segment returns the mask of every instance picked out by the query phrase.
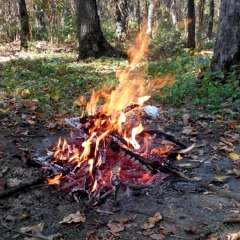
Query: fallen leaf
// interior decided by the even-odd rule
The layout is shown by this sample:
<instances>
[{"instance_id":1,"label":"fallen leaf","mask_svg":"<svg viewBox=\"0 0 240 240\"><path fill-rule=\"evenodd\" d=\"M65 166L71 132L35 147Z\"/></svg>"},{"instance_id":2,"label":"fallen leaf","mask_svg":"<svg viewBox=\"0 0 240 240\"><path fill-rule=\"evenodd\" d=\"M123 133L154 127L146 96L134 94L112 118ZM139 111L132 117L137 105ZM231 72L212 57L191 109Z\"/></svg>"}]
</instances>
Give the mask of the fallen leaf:
<instances>
[{"instance_id":1,"label":"fallen leaf","mask_svg":"<svg viewBox=\"0 0 240 240\"><path fill-rule=\"evenodd\" d=\"M98 240L98 238L92 234L94 233L92 232L88 232L86 235L86 240Z\"/></svg>"},{"instance_id":2,"label":"fallen leaf","mask_svg":"<svg viewBox=\"0 0 240 240\"><path fill-rule=\"evenodd\" d=\"M17 218L11 215L7 215L5 218L6 221L15 221L16 219Z\"/></svg>"},{"instance_id":3,"label":"fallen leaf","mask_svg":"<svg viewBox=\"0 0 240 240\"><path fill-rule=\"evenodd\" d=\"M236 153L232 152L233 153L229 153L229 158L235 161L236 160L240 159L240 155Z\"/></svg>"},{"instance_id":4,"label":"fallen leaf","mask_svg":"<svg viewBox=\"0 0 240 240\"><path fill-rule=\"evenodd\" d=\"M121 223L108 223L107 225L110 229L111 233L115 233L120 232L124 230L124 225Z\"/></svg>"},{"instance_id":5,"label":"fallen leaf","mask_svg":"<svg viewBox=\"0 0 240 240\"><path fill-rule=\"evenodd\" d=\"M31 125L35 124L35 121L31 120L27 120L27 122Z\"/></svg>"},{"instance_id":6,"label":"fallen leaf","mask_svg":"<svg viewBox=\"0 0 240 240\"><path fill-rule=\"evenodd\" d=\"M232 199L233 207L235 207L240 208L240 202L239 202L232 198L231 201Z\"/></svg>"},{"instance_id":7,"label":"fallen leaf","mask_svg":"<svg viewBox=\"0 0 240 240\"><path fill-rule=\"evenodd\" d=\"M225 180L229 178L229 176L215 176L215 178L214 179L220 182L224 182Z\"/></svg>"},{"instance_id":8,"label":"fallen leaf","mask_svg":"<svg viewBox=\"0 0 240 240\"><path fill-rule=\"evenodd\" d=\"M228 233L226 234L227 238L227 240L236 240L240 239L240 232L236 232L238 233L232 233L234 234Z\"/></svg>"},{"instance_id":9,"label":"fallen leaf","mask_svg":"<svg viewBox=\"0 0 240 240\"><path fill-rule=\"evenodd\" d=\"M223 223L240 223L240 218L239 218L235 216L230 216L226 218L223 220Z\"/></svg>"},{"instance_id":10,"label":"fallen leaf","mask_svg":"<svg viewBox=\"0 0 240 240\"><path fill-rule=\"evenodd\" d=\"M165 238L166 237L162 234L154 234L150 235L150 238L156 240L160 240Z\"/></svg>"},{"instance_id":11,"label":"fallen leaf","mask_svg":"<svg viewBox=\"0 0 240 240\"><path fill-rule=\"evenodd\" d=\"M140 228L145 230L153 228L155 225L156 224L149 223L146 223L142 224Z\"/></svg>"},{"instance_id":12,"label":"fallen leaf","mask_svg":"<svg viewBox=\"0 0 240 240\"><path fill-rule=\"evenodd\" d=\"M62 219L64 220L59 222L60 224L63 223L72 223L72 222L76 223L81 222L85 222L86 218L84 214L83 214L78 211L74 214L71 214L67 216L66 216Z\"/></svg>"},{"instance_id":13,"label":"fallen leaf","mask_svg":"<svg viewBox=\"0 0 240 240\"><path fill-rule=\"evenodd\" d=\"M233 172L236 176L238 179L240 176L240 170L234 168L233 171Z\"/></svg>"},{"instance_id":14,"label":"fallen leaf","mask_svg":"<svg viewBox=\"0 0 240 240\"><path fill-rule=\"evenodd\" d=\"M200 230L195 226L188 226L190 227L186 227L184 230L187 232L191 233L196 234L200 233Z\"/></svg>"},{"instance_id":15,"label":"fallen leaf","mask_svg":"<svg viewBox=\"0 0 240 240\"><path fill-rule=\"evenodd\" d=\"M233 122L229 122L228 124L230 129L234 129L235 131L236 127L236 124Z\"/></svg>"}]
</instances>

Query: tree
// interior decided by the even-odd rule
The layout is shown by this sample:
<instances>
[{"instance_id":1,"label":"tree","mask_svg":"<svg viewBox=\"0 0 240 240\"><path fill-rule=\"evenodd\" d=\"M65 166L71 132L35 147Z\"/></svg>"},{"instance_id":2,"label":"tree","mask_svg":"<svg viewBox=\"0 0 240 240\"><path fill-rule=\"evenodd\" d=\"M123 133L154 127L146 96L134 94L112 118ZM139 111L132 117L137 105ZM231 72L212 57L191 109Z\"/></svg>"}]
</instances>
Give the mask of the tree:
<instances>
[{"instance_id":1,"label":"tree","mask_svg":"<svg viewBox=\"0 0 240 240\"><path fill-rule=\"evenodd\" d=\"M197 35L196 48L200 50L201 49L202 41L202 36L203 26L204 10L206 0L201 0L199 1L198 10L198 14L199 12L198 17L199 15L198 28Z\"/></svg>"},{"instance_id":2,"label":"tree","mask_svg":"<svg viewBox=\"0 0 240 240\"><path fill-rule=\"evenodd\" d=\"M148 15L147 30L147 36L148 34L151 38L152 36L152 29L153 25L154 11L154 7L156 3L156 1L154 0L150 0L149 3L148 11Z\"/></svg>"},{"instance_id":3,"label":"tree","mask_svg":"<svg viewBox=\"0 0 240 240\"><path fill-rule=\"evenodd\" d=\"M128 1L126 0L116 0L116 14L115 12L116 18L116 36L119 41L124 41L126 38L128 34Z\"/></svg>"},{"instance_id":4,"label":"tree","mask_svg":"<svg viewBox=\"0 0 240 240\"><path fill-rule=\"evenodd\" d=\"M210 0L209 3L209 9L210 15L209 13L208 27L207 36L210 40L212 37L213 33L213 29L214 13L214 0Z\"/></svg>"},{"instance_id":5,"label":"tree","mask_svg":"<svg viewBox=\"0 0 240 240\"><path fill-rule=\"evenodd\" d=\"M118 57L123 56L121 51L114 49L106 40L103 35L100 25L99 17L97 11L97 7L96 0L75 0L76 12L77 34L78 34L79 50L78 60L85 59L89 57L93 57L98 58L102 56L114 57Z\"/></svg>"},{"instance_id":6,"label":"tree","mask_svg":"<svg viewBox=\"0 0 240 240\"><path fill-rule=\"evenodd\" d=\"M28 47L28 41L30 37L29 19L27 11L26 4L25 0L19 0L18 3L19 11L20 23L21 27L20 34L20 46L21 50L23 48L26 50Z\"/></svg>"},{"instance_id":7,"label":"tree","mask_svg":"<svg viewBox=\"0 0 240 240\"><path fill-rule=\"evenodd\" d=\"M188 0L187 3L187 17L189 22L188 27L188 32L187 47L190 48L195 48L195 9L194 0Z\"/></svg>"},{"instance_id":8,"label":"tree","mask_svg":"<svg viewBox=\"0 0 240 240\"><path fill-rule=\"evenodd\" d=\"M220 13L218 27L217 36L214 50L214 54L211 63L211 67L210 67L212 71L222 70L225 72L231 71L235 64L239 64L240 62L240 4L240 0L222 0L220 7Z\"/></svg>"}]
</instances>

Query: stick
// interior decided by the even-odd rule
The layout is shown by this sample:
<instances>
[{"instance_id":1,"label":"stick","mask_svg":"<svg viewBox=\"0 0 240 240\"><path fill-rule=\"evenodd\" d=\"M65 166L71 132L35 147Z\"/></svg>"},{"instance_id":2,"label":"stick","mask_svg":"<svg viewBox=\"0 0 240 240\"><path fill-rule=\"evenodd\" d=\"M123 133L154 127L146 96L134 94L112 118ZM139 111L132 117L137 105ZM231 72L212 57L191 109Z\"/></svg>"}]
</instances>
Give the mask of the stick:
<instances>
[{"instance_id":1,"label":"stick","mask_svg":"<svg viewBox=\"0 0 240 240\"><path fill-rule=\"evenodd\" d=\"M234 193L221 188L215 185L211 184L208 185L209 190L214 192L218 194L220 196L226 197L231 199L235 199L236 201L240 202L240 194L238 193Z\"/></svg>"},{"instance_id":2,"label":"stick","mask_svg":"<svg viewBox=\"0 0 240 240\"><path fill-rule=\"evenodd\" d=\"M0 192L0 199L6 198L6 197L10 196L10 195L18 192L29 188L36 185L42 184L44 183L44 179L42 178L37 179L32 181L33 182L25 183L17 187L3 191Z\"/></svg>"},{"instance_id":3,"label":"stick","mask_svg":"<svg viewBox=\"0 0 240 240\"><path fill-rule=\"evenodd\" d=\"M6 223L4 223L2 218L0 218L0 219L2 226L9 230L17 233L28 237L37 238L43 240L48 240L49 238L40 237L36 235L25 233L19 231L11 228L6 225L4 224Z\"/></svg>"}]
</instances>

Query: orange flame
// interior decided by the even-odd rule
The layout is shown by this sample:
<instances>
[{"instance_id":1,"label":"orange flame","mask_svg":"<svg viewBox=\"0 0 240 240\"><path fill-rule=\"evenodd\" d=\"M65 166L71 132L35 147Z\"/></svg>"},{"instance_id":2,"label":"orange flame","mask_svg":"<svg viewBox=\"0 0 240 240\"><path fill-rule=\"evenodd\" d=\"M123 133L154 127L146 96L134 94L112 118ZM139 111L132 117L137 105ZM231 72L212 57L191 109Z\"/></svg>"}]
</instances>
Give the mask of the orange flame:
<instances>
[{"instance_id":1,"label":"orange flame","mask_svg":"<svg viewBox=\"0 0 240 240\"><path fill-rule=\"evenodd\" d=\"M53 185L59 185L60 184L60 180L62 176L62 173L61 173L57 175L56 175L52 178L46 178L46 180L45 180L48 184Z\"/></svg>"}]
</instances>

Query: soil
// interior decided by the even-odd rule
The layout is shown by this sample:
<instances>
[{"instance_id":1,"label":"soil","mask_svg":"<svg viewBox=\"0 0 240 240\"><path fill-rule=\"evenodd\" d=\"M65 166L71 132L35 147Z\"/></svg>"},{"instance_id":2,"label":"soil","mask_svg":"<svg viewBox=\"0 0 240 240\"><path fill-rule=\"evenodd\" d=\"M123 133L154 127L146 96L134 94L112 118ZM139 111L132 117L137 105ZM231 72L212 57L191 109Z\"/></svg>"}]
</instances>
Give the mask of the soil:
<instances>
[{"instance_id":1,"label":"soil","mask_svg":"<svg viewBox=\"0 0 240 240\"><path fill-rule=\"evenodd\" d=\"M164 125L164 130L174 135L181 141L190 146L195 142L196 146L189 153L185 154L183 160L175 162L184 170L184 174L195 181L190 181L173 173L163 174L162 181L156 181L152 188L145 188L138 190L134 190L124 196L117 206L114 205L113 197L109 196L105 202L95 207L88 208L81 202L76 202L69 196L64 194L55 186L44 183L36 185L4 197L0 198L1 223L0 228L1 239L53 239L52 235L59 233L54 239L65 239L69 240L76 239L130 239L134 240L159 239L227 239L227 233L237 233L240 229L240 203L240 188L239 179L231 172L233 168L233 161L228 156L229 151L226 147L232 148L236 152L240 153L239 140L239 129L231 127L228 121L218 121L211 116L205 115L194 120L190 119L187 124L190 130L188 133L181 117L170 122L168 118L150 119L145 119L145 125L150 125L156 129ZM40 168L26 165L25 149L33 155L41 155L49 145L55 144L59 136L65 137L69 131L61 127L54 134L40 121L32 125L20 118L21 114L10 115L6 114L0 114L0 187L2 192L43 177L44 171ZM76 223L59 223L65 217L78 211L85 216ZM220 138L226 137L226 132L230 136L235 136L235 142L219 145ZM24 235L19 230L24 227L31 227L27 233L36 236L31 238ZM37 232L35 226L43 222L45 227ZM180 112L176 108L169 112Z\"/></svg>"}]
</instances>

